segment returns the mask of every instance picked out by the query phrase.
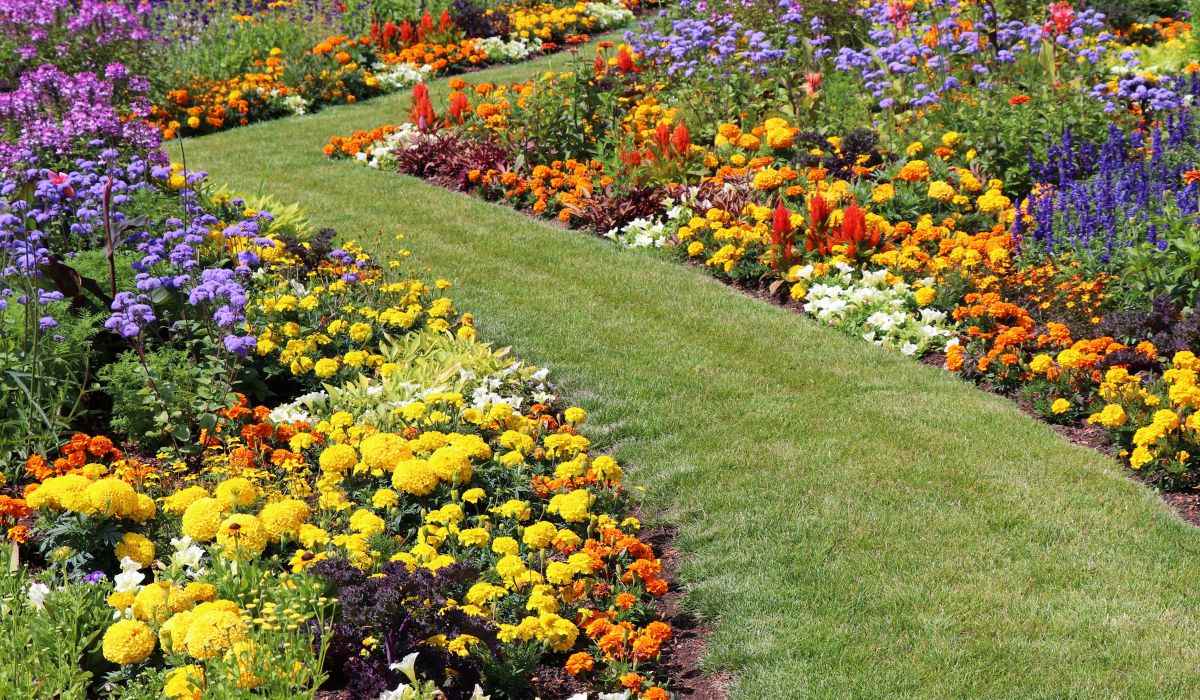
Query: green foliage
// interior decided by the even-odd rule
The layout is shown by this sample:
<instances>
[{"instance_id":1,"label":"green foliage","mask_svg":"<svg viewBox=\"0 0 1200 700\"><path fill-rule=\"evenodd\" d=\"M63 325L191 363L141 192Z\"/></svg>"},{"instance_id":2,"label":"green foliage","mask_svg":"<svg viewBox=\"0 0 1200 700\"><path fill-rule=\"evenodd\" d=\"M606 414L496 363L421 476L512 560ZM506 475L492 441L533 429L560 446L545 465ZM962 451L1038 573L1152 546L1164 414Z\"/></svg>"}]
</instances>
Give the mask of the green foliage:
<instances>
[{"instance_id":1,"label":"green foliage","mask_svg":"<svg viewBox=\"0 0 1200 700\"><path fill-rule=\"evenodd\" d=\"M0 472L13 478L31 452L46 452L58 446L84 409L83 402L93 367L92 340L101 327L103 316L99 314L69 314L64 303L57 303L37 310L13 303L6 311L0 312ZM59 324L51 329L41 330L36 313L56 313Z\"/></svg>"},{"instance_id":2,"label":"green foliage","mask_svg":"<svg viewBox=\"0 0 1200 700\"><path fill-rule=\"evenodd\" d=\"M1200 231L1195 215L1181 218L1162 217L1154 222L1160 229L1160 247L1142 238L1122 251L1117 269L1121 270L1124 301L1133 308L1148 306L1151 300L1160 295L1170 295L1179 308L1190 308L1200 305Z\"/></svg>"},{"instance_id":3,"label":"green foliage","mask_svg":"<svg viewBox=\"0 0 1200 700\"><path fill-rule=\"evenodd\" d=\"M211 414L230 405L233 390L225 375L225 368L205 355L196 357L183 350L168 347L142 353L126 352L115 362L103 368L98 376L103 390L113 401L111 426L144 449L151 450L168 445L183 449L194 448L190 439L198 434L198 428L211 427Z\"/></svg>"},{"instance_id":4,"label":"green foliage","mask_svg":"<svg viewBox=\"0 0 1200 700\"><path fill-rule=\"evenodd\" d=\"M101 636L111 617L111 610L104 603L109 587L103 584L60 586L61 581L49 581L42 608L31 600L30 587L38 582L30 576L27 568L18 565L15 546L5 545L0 556L0 627L5 631L0 637L0 654L5 661L0 664L0 698L57 698L71 700L87 698L94 679L104 670L106 664L100 652Z\"/></svg>"}]
</instances>

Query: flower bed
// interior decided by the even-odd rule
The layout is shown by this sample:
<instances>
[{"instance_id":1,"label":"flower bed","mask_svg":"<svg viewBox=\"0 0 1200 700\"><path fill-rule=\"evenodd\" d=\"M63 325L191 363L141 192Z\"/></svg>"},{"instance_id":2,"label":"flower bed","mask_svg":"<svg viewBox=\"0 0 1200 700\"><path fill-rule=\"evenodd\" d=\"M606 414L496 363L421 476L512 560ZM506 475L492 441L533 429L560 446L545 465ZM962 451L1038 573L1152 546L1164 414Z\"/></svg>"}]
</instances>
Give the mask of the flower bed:
<instances>
[{"instance_id":1,"label":"flower bed","mask_svg":"<svg viewBox=\"0 0 1200 700\"><path fill-rule=\"evenodd\" d=\"M300 206L229 194L165 158L146 96L149 86L121 64L80 47L74 70L47 64L16 77L0 97L0 340L0 571L1 648L24 663L0 670L0 696L151 698L313 697L326 692L373 698L555 697L601 691L607 697L669 698L660 659L672 646L673 629L657 611L669 573L643 534L617 460L596 450L586 435L587 413L558 399L547 372L477 339L473 316L456 308L445 280L419 280L407 259L378 261L354 243L308 225ZM111 7L96 22L110 32Z\"/></svg>"},{"instance_id":2,"label":"flower bed","mask_svg":"<svg viewBox=\"0 0 1200 700\"><path fill-rule=\"evenodd\" d=\"M1195 418L1196 287L1197 133L1194 114L1199 56L1187 22L1078 9L1061 2L1004 17L977 3L872 3L850 11L835 4L687 3L644 21L621 45L605 44L570 71L515 85L455 83L445 105L419 103L423 119L330 140L325 155L417 176L598 233L630 247L665 247L727 281L752 286L854 335L912 356L938 353L948 370L1024 400L1049 422L1096 426L1143 478L1169 488L1195 485L1200 472Z\"/></svg>"},{"instance_id":3,"label":"flower bed","mask_svg":"<svg viewBox=\"0 0 1200 700\"><path fill-rule=\"evenodd\" d=\"M587 33L625 26L634 16L623 4L577 3L569 5L501 6L486 11L465 0L443 9L437 19L427 10L419 17L396 17L373 8L369 13L333 6L319 13L304 5L275 3L251 12L219 4L203 10L187 4L188 12L171 3L151 13L152 19L171 29L152 49L174 71L158 77L152 119L167 138L205 133L289 114L304 114L330 104L344 104L407 88L429 77L464 71L499 62L514 62L557 50L561 44L587 41Z\"/></svg>"}]
</instances>

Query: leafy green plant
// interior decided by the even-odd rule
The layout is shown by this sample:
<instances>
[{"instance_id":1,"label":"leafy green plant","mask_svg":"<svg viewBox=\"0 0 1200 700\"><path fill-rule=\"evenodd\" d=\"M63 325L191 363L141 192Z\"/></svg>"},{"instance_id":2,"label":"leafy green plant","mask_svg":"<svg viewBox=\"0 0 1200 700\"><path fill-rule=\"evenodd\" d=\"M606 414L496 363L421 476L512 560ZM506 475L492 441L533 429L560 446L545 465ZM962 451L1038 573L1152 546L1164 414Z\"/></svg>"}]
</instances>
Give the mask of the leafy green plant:
<instances>
[{"instance_id":1,"label":"leafy green plant","mask_svg":"<svg viewBox=\"0 0 1200 700\"><path fill-rule=\"evenodd\" d=\"M150 450L170 444L178 448L191 447L190 440L211 418L211 414L230 405L232 389L224 368L202 355L198 358L181 349L163 348L151 351L126 352L117 361L100 370L99 377L104 392L111 397L113 404L111 425L113 429L123 433Z\"/></svg>"},{"instance_id":2,"label":"leafy green plant","mask_svg":"<svg viewBox=\"0 0 1200 700\"><path fill-rule=\"evenodd\" d=\"M101 635L112 615L104 600L110 587L103 583L61 586L62 581L42 582L31 576L28 568L20 565L17 546L0 547L0 625L5 631L0 637L0 652L5 660L0 666L0 698L44 698L79 699L89 697L94 680L106 666L100 651Z\"/></svg>"}]
</instances>

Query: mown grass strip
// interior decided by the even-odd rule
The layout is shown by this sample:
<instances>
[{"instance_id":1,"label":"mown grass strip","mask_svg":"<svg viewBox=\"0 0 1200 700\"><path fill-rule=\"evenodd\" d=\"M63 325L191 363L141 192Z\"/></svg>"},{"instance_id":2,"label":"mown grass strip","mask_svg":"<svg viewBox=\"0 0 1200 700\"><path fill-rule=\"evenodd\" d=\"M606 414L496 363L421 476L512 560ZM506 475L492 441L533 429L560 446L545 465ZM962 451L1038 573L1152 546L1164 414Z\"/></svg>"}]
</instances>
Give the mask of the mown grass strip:
<instances>
[{"instance_id":1,"label":"mown grass strip","mask_svg":"<svg viewBox=\"0 0 1200 700\"><path fill-rule=\"evenodd\" d=\"M715 622L706 666L735 673L738 698L865 697L1193 697L1200 649L1200 533L1173 516L1155 494L1128 480L1113 461L1066 442L1003 399L988 395L944 373L825 329L802 317L733 292L696 269L531 220L521 214L407 178L323 159L320 148L330 135L405 120L408 96L396 95L309 116L250 126L186 143L190 167L210 170L215 181L309 203L310 218L385 255L404 245L433 274L456 282L455 298L477 314L484 337L515 347L525 359L552 367L566 394L589 410L601 436L647 489L646 512L678 524L690 605ZM561 55L476 75L495 82L517 80L565 63Z\"/></svg>"}]
</instances>

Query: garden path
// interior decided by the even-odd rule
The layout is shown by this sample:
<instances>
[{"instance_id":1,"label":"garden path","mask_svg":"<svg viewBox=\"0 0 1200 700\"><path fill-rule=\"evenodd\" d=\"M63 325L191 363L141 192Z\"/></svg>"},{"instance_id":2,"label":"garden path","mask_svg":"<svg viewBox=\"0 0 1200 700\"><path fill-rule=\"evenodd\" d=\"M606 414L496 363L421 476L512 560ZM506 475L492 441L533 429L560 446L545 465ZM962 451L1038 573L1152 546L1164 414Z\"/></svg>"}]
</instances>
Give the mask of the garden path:
<instances>
[{"instance_id":1,"label":"garden path","mask_svg":"<svg viewBox=\"0 0 1200 700\"><path fill-rule=\"evenodd\" d=\"M457 304L476 314L482 337L513 347L524 359L551 367L565 395L592 413L592 434L630 468L632 482L646 488L645 517L678 526L688 604L714 622L706 667L734 673L738 698L863 697L1194 697L1200 654L1200 531L1184 524L1150 491L1126 479L1116 462L1067 442L1011 404L937 370L820 326L808 319L735 292L702 272L658 254L619 249L606 240L531 220L519 213L404 177L322 158L328 136L406 119L408 95L395 96L230 131L186 142L187 164L238 190L305 201L313 224L332 227L383 256L408 247L420 273L452 279ZM561 55L473 75L472 80L513 81L566 65ZM447 88L442 79L431 85L436 105Z\"/></svg>"}]
</instances>

